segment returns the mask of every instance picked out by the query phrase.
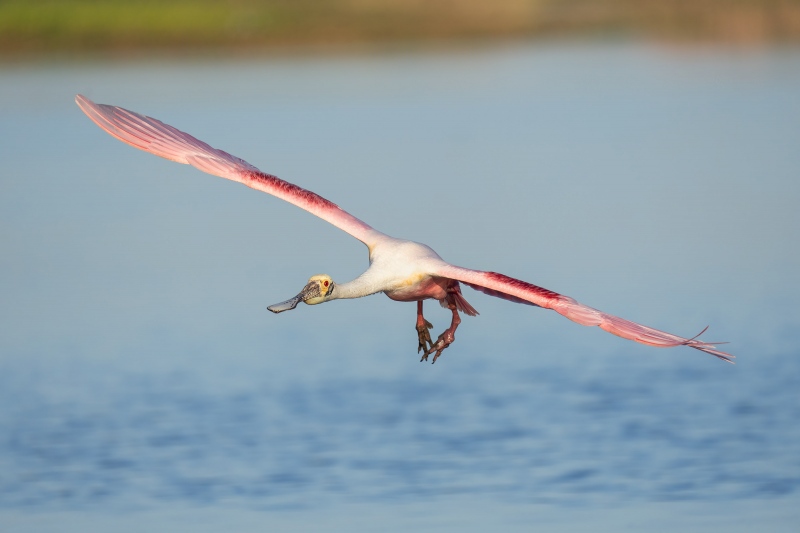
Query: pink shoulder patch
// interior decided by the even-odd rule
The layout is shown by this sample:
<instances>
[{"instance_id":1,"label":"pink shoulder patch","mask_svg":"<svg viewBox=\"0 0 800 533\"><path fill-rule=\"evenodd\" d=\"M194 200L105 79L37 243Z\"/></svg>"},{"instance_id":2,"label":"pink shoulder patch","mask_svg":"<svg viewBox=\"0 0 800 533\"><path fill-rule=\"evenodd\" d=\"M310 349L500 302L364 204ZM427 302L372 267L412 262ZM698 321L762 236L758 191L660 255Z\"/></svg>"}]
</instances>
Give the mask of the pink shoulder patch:
<instances>
[{"instance_id":1,"label":"pink shoulder patch","mask_svg":"<svg viewBox=\"0 0 800 533\"><path fill-rule=\"evenodd\" d=\"M564 298L560 294L524 281L519 280L496 272L486 272L484 273L487 278L525 292L532 293L542 298L557 300Z\"/></svg>"},{"instance_id":2,"label":"pink shoulder patch","mask_svg":"<svg viewBox=\"0 0 800 533\"><path fill-rule=\"evenodd\" d=\"M339 206L313 192L281 179L275 176L259 171L246 171L242 173L244 183L251 182L259 182L277 193L282 193L287 196L293 197L312 206L325 209L340 209Z\"/></svg>"}]
</instances>

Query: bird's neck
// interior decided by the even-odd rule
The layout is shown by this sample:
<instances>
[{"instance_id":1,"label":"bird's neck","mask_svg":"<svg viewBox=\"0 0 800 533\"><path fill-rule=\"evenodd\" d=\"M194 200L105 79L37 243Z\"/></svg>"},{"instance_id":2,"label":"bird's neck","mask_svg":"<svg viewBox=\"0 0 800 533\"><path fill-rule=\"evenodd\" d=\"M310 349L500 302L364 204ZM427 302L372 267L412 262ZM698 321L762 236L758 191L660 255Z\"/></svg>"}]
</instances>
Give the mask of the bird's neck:
<instances>
[{"instance_id":1,"label":"bird's neck","mask_svg":"<svg viewBox=\"0 0 800 533\"><path fill-rule=\"evenodd\" d=\"M332 295L332 299L347 299L358 298L380 292L388 288L368 270L354 280L344 283L336 284Z\"/></svg>"}]
</instances>

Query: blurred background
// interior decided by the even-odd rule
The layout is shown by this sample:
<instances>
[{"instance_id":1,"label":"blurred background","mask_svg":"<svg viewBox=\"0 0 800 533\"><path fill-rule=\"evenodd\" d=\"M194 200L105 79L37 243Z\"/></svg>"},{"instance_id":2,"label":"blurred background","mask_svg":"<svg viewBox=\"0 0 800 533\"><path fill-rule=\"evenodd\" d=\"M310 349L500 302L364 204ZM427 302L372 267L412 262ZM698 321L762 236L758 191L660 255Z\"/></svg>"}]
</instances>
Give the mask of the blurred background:
<instances>
[{"instance_id":1,"label":"blurred background","mask_svg":"<svg viewBox=\"0 0 800 533\"><path fill-rule=\"evenodd\" d=\"M401 43L420 45L460 41L492 42L500 39L593 38L638 38L688 42L717 42L753 44L796 43L800 37L800 3L796 0L569 0L497 0L489 3L476 0L233 0L221 1L183 0L45 0L37 2L6 0L0 3L0 54L10 57L59 54L59 56L149 54L158 51L197 51L223 53L342 46L368 47Z\"/></svg>"},{"instance_id":2,"label":"blurred background","mask_svg":"<svg viewBox=\"0 0 800 533\"><path fill-rule=\"evenodd\" d=\"M796 531L800 522L800 277L800 149L800 1L371 1L67 1L0 1L0 531L251 531L275 530L563 531ZM133 149L100 132L73 103L76 93L158 118L278 176L321 194L385 233L427 243L453 264L505 273L573 297L593 307L678 334L719 341L738 358L735 367L688 348L658 350L574 324L554 313L498 300L464 288L465 296L482 315L463 319L456 341L434 366L418 362L414 307L379 295L271 315L265 307L294 295L312 274L326 272L339 282L355 278L368 264L364 245L322 221L274 198ZM428 302L425 312L437 335L449 323L449 313Z\"/></svg>"}]
</instances>

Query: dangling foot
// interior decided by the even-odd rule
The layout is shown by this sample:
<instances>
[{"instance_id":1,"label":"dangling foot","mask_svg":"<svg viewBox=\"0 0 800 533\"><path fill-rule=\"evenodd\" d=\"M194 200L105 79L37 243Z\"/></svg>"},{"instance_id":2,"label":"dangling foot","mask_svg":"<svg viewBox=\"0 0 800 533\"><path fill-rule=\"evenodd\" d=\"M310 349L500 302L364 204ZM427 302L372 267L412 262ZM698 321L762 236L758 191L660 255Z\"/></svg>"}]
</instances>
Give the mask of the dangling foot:
<instances>
[{"instance_id":1,"label":"dangling foot","mask_svg":"<svg viewBox=\"0 0 800 533\"><path fill-rule=\"evenodd\" d=\"M428 351L428 345L433 346L433 343L430 334L428 330L432 328L432 324L425 319L422 312L423 308L423 303L421 300L417 302L417 314L416 329L418 333L419 344L418 349L418 353Z\"/></svg>"},{"instance_id":2,"label":"dangling foot","mask_svg":"<svg viewBox=\"0 0 800 533\"><path fill-rule=\"evenodd\" d=\"M438 338L436 342L432 344L430 348L425 351L420 361L427 361L429 355L435 351L435 354L431 364L435 363L438 358L441 354L455 339L455 332L461 321L457 309L456 303L448 300L448 308L452 310L453 315L450 327L445 330Z\"/></svg>"},{"instance_id":3,"label":"dangling foot","mask_svg":"<svg viewBox=\"0 0 800 533\"><path fill-rule=\"evenodd\" d=\"M455 328L449 328L440 335L435 343L431 345L430 349L426 350L422 357L421 361L427 361L429 355L435 351L434 356L432 360L432 364L435 363L438 358L445 349L450 346L454 340L454 332Z\"/></svg>"},{"instance_id":4,"label":"dangling foot","mask_svg":"<svg viewBox=\"0 0 800 533\"><path fill-rule=\"evenodd\" d=\"M422 324L417 323L416 329L418 333L419 344L418 349L418 353L423 352L428 350L428 345L433 346L433 343L430 334L429 330L433 327L431 323L424 319Z\"/></svg>"}]
</instances>

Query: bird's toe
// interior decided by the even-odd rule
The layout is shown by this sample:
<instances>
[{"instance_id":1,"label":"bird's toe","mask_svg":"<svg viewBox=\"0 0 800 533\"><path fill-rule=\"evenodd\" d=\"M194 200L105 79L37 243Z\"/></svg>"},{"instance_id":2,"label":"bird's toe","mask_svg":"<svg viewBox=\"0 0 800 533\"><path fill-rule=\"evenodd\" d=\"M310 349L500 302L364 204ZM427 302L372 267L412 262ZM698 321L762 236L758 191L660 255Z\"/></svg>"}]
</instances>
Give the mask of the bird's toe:
<instances>
[{"instance_id":1,"label":"bird's toe","mask_svg":"<svg viewBox=\"0 0 800 533\"><path fill-rule=\"evenodd\" d=\"M419 346L418 344L418 353L423 352L427 352L429 346L433 347L433 342L431 338L429 330L433 327L431 323L425 320L423 324L415 326L418 333Z\"/></svg>"},{"instance_id":2,"label":"bird's toe","mask_svg":"<svg viewBox=\"0 0 800 533\"><path fill-rule=\"evenodd\" d=\"M428 355L433 354L432 364L436 362L436 361L445 349L450 346L454 339L448 337L452 337L452 335L448 336L446 331L445 333L441 334L435 343L433 343L429 349L425 352L421 360L422 361L427 361Z\"/></svg>"}]
</instances>

